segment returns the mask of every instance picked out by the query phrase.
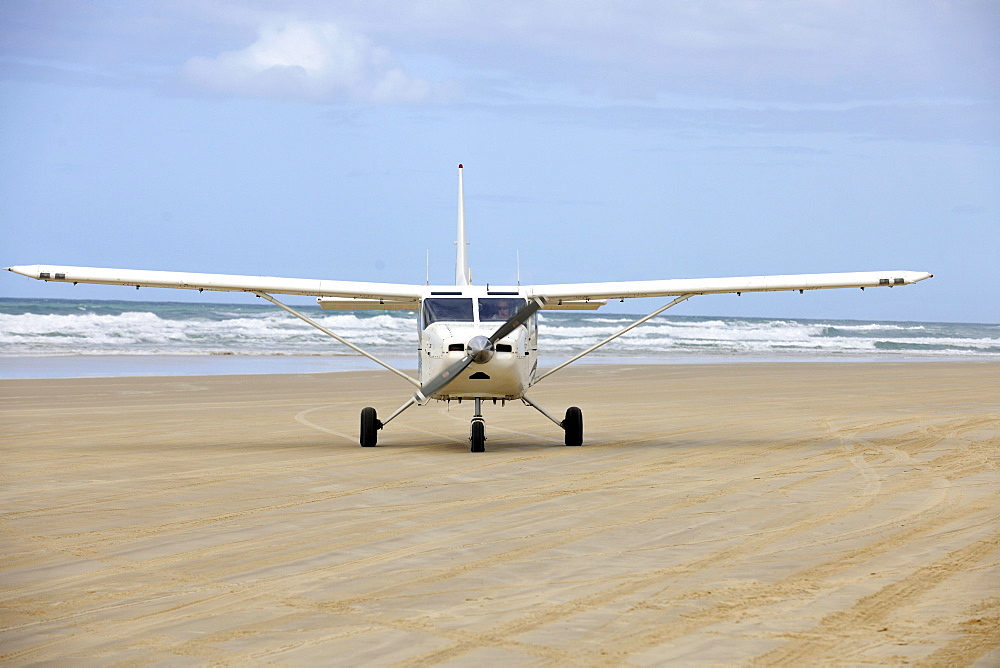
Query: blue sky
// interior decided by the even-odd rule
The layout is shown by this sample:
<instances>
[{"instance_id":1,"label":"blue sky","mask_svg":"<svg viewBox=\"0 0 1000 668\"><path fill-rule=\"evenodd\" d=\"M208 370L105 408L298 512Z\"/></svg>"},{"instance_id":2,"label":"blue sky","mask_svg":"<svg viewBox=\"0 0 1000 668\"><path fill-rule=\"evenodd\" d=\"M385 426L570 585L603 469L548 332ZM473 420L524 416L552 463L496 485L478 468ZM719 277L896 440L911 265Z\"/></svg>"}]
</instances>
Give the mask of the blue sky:
<instances>
[{"instance_id":1,"label":"blue sky","mask_svg":"<svg viewBox=\"0 0 1000 668\"><path fill-rule=\"evenodd\" d=\"M431 282L453 282L457 163L464 163L473 282L513 283L519 254L523 284L892 269L927 270L937 277L906 289L701 297L678 307L677 314L1000 322L1000 3L931 1L581 2L322 2L318 1L102 2L2 2L0 15L0 265L63 264L413 283L423 283L429 250ZM253 298L236 295L45 284L3 271L0 296L225 301ZM632 302L609 307L633 313L656 306Z\"/></svg>"}]
</instances>

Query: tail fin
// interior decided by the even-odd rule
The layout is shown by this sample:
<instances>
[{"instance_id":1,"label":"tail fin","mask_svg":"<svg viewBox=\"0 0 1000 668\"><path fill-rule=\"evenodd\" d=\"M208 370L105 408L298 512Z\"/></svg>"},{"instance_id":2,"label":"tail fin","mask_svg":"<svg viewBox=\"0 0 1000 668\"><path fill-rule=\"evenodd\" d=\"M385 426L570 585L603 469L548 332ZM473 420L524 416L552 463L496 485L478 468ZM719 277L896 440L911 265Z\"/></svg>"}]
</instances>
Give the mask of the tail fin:
<instances>
[{"instance_id":1,"label":"tail fin","mask_svg":"<svg viewBox=\"0 0 1000 668\"><path fill-rule=\"evenodd\" d=\"M470 273L467 263L466 250L467 245L465 230L464 193L463 178L463 165L459 163L458 170L458 219L457 240L456 277L456 285L460 286L471 284Z\"/></svg>"}]
</instances>

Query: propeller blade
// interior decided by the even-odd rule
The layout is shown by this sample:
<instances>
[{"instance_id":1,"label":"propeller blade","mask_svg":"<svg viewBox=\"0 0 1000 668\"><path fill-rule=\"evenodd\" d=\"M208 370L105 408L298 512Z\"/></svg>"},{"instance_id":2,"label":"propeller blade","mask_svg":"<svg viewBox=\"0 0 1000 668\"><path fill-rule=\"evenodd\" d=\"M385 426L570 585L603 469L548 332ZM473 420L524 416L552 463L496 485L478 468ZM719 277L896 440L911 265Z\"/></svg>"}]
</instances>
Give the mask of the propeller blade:
<instances>
[{"instance_id":1,"label":"propeller blade","mask_svg":"<svg viewBox=\"0 0 1000 668\"><path fill-rule=\"evenodd\" d=\"M542 296L535 296L505 323L489 337L489 341L495 344L496 342L509 334L519 326L525 323L530 317L544 306L547 300Z\"/></svg>"},{"instance_id":2,"label":"propeller blade","mask_svg":"<svg viewBox=\"0 0 1000 668\"><path fill-rule=\"evenodd\" d=\"M423 385L414 397L419 403L423 403L442 390L455 379L469 366L474 362L475 355L470 351L443 371ZM537 296L531 299L527 305L522 308L487 339L491 346L524 323L535 313L545 305L546 301L545 297Z\"/></svg>"},{"instance_id":3,"label":"propeller blade","mask_svg":"<svg viewBox=\"0 0 1000 668\"><path fill-rule=\"evenodd\" d=\"M460 373L472 363L473 359L472 355L466 354L463 358L457 361L423 385L414 397L421 403L422 403L439 392L446 386L459 376Z\"/></svg>"}]
</instances>

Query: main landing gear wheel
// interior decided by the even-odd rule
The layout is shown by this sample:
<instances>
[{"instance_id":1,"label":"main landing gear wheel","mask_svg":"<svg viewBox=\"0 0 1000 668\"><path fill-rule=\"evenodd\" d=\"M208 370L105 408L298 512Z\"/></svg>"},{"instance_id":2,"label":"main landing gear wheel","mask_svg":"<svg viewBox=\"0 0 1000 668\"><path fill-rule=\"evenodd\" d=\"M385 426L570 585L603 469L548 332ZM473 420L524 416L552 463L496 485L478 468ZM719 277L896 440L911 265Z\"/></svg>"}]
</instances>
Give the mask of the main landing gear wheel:
<instances>
[{"instance_id":1,"label":"main landing gear wheel","mask_svg":"<svg viewBox=\"0 0 1000 668\"><path fill-rule=\"evenodd\" d=\"M484 423L480 420L474 420L471 425L471 434L470 438L471 448L471 452L485 452L485 428Z\"/></svg>"},{"instance_id":2,"label":"main landing gear wheel","mask_svg":"<svg viewBox=\"0 0 1000 668\"><path fill-rule=\"evenodd\" d=\"M377 431L382 428L382 424L377 417L376 409L371 407L366 407L361 411L360 426L360 445L363 447L375 447L377 442Z\"/></svg>"},{"instance_id":3,"label":"main landing gear wheel","mask_svg":"<svg viewBox=\"0 0 1000 668\"><path fill-rule=\"evenodd\" d=\"M581 408L575 407L569 407L566 412L565 418L562 424L565 432L565 446L581 446L583 441L583 421Z\"/></svg>"}]
</instances>

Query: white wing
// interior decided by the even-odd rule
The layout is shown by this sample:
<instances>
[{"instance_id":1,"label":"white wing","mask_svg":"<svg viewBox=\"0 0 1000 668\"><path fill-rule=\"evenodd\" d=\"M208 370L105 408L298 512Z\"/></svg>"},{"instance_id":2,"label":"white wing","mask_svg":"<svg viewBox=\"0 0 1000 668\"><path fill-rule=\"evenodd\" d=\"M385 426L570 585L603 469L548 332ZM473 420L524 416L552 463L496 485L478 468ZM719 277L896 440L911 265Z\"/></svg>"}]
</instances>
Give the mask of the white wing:
<instances>
[{"instance_id":1,"label":"white wing","mask_svg":"<svg viewBox=\"0 0 1000 668\"><path fill-rule=\"evenodd\" d=\"M932 277L931 273L912 271L895 271L886 271L718 278L657 280L647 281L537 285L528 288L530 295L544 296L550 300L563 301L579 301L707 294L849 288L879 287L911 284Z\"/></svg>"},{"instance_id":2,"label":"white wing","mask_svg":"<svg viewBox=\"0 0 1000 668\"><path fill-rule=\"evenodd\" d=\"M205 290L240 292L301 295L321 297L335 297L417 303L424 291L424 286L403 284L378 283L216 274L63 266L33 265L11 267L7 270L29 277L48 281Z\"/></svg>"},{"instance_id":3,"label":"white wing","mask_svg":"<svg viewBox=\"0 0 1000 668\"><path fill-rule=\"evenodd\" d=\"M327 308L347 308L352 300L372 300L393 303L396 308L414 308L429 288L421 285L177 272L63 266L32 265L11 267L7 270L29 277L48 281L240 292L301 295L345 299L345 303L331 303ZM538 285L523 288L527 296L545 296L553 307L581 308L589 302L616 299L707 294L896 286L910 284L933 277L929 272L887 271L743 277Z\"/></svg>"}]
</instances>

